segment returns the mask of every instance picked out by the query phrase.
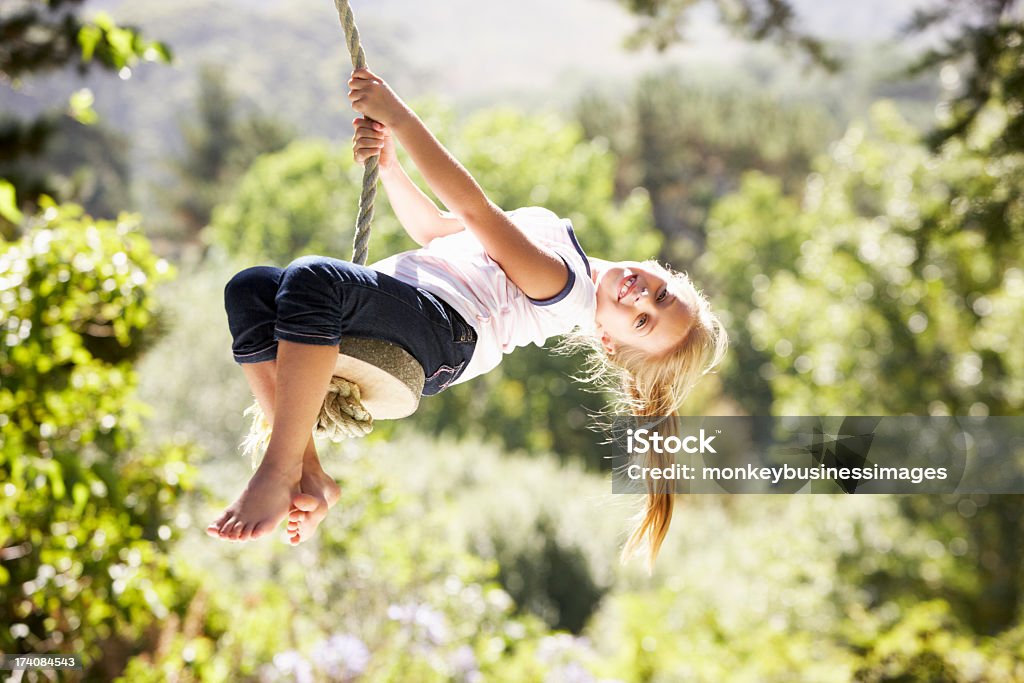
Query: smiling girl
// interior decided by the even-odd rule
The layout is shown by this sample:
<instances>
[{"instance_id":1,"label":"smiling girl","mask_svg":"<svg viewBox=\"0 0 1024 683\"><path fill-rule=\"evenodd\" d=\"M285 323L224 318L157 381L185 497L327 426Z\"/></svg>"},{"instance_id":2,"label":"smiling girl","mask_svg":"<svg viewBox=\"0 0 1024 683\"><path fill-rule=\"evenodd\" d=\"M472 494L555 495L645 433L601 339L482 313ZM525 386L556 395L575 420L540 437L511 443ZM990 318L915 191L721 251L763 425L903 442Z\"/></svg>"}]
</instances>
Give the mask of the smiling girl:
<instances>
[{"instance_id":1,"label":"smiling girl","mask_svg":"<svg viewBox=\"0 0 1024 683\"><path fill-rule=\"evenodd\" d=\"M568 221L541 207L505 212L494 204L470 175L383 80L363 68L352 73L349 96L354 109L368 118L355 120L354 157L359 163L378 155L381 180L398 219L420 247L365 267L327 257L302 257L285 268L252 267L233 277L224 290L235 356L274 430L264 458L245 490L207 530L214 537L242 541L268 534L287 516L289 537L294 544L308 538L338 498L337 486L321 468L310 434L333 371L339 343L342 336L373 337L401 345L420 362L426 375L425 396L489 372L513 349L563 334L592 348L594 366L611 373L621 393L623 409L640 416L672 416L695 383L721 360L727 345L726 333L707 301L686 276L654 262L611 262L587 256ZM652 562L669 528L674 498L667 484L651 481L643 510L622 552L625 559L645 544ZM394 153L397 138L447 211L443 211L411 181Z\"/></svg>"}]
</instances>

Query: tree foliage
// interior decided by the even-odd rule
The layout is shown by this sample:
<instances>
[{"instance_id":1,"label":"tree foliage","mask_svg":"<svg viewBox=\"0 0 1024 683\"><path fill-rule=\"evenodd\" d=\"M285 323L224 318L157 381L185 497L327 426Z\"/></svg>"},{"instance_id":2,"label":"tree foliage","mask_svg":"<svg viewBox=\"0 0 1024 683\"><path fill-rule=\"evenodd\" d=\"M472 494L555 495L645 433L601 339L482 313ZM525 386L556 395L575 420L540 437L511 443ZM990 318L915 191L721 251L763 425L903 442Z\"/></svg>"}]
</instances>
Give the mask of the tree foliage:
<instances>
[{"instance_id":1,"label":"tree foliage","mask_svg":"<svg viewBox=\"0 0 1024 683\"><path fill-rule=\"evenodd\" d=\"M947 104L946 120L928 136L932 147L939 147L950 139L966 137L976 126L986 126L980 119L1001 103L1005 106L1002 113L1007 120L991 151L998 155L1024 152L1024 25L1019 0L985 0L973 3L963 3L952 0L936 0L929 5L917 9L905 28L906 33L942 32L946 38L940 46L929 49L917 59L910 69L911 74L924 72L942 66L946 66L952 92L952 99Z\"/></svg>"},{"instance_id":2,"label":"tree foliage","mask_svg":"<svg viewBox=\"0 0 1024 683\"><path fill-rule=\"evenodd\" d=\"M293 133L287 126L258 112L245 112L229 83L224 68L207 64L200 69L195 113L190 119L182 121L181 125L185 146L185 153L172 164L178 181L162 199L173 213L176 225L174 231L183 239L193 239L209 223L214 206L222 201L252 162L262 154L279 151L292 139Z\"/></svg>"},{"instance_id":3,"label":"tree foliage","mask_svg":"<svg viewBox=\"0 0 1024 683\"><path fill-rule=\"evenodd\" d=\"M1022 316L1021 241L1001 247L986 242L985 224L978 219L998 210L1008 234L1019 234L1024 212L1016 205L1004 212L1002 198L1017 191L1023 168L1018 164L992 164L983 150L960 144L934 159L892 109L879 106L874 115L875 136L858 126L850 129L808 183L801 211L781 196L778 184L758 176L749 177L742 192L717 206L704 263L737 306L733 324L755 349L768 352L771 362L758 368L735 369L743 374L756 373L769 382L775 397L775 414L840 414L853 409L864 414L941 413L1018 414L1024 407L1024 358L1012 342L1014 325Z\"/></svg>"},{"instance_id":4,"label":"tree foliage","mask_svg":"<svg viewBox=\"0 0 1024 683\"><path fill-rule=\"evenodd\" d=\"M833 124L822 110L805 102L798 106L784 106L771 96L691 84L678 72L671 71L646 75L637 82L629 99L592 93L583 98L576 109L588 137L607 139L619 158L617 181L619 188L642 187L649 193L655 225L666 238L663 257L685 268L704 247L708 210L717 200L738 188L742 173L757 169L780 179L788 191L802 184L812 159L831 137Z\"/></svg>"},{"instance_id":5,"label":"tree foliage","mask_svg":"<svg viewBox=\"0 0 1024 683\"><path fill-rule=\"evenodd\" d=\"M102 123L85 124L68 115L50 113L30 122L4 117L0 118L0 139L17 137L32 150L30 154L0 162L0 177L7 179L22 197L31 198L46 195L57 199L77 202L93 217L112 219L131 203L131 171L128 159L128 137L116 133Z\"/></svg>"},{"instance_id":6,"label":"tree foliage","mask_svg":"<svg viewBox=\"0 0 1024 683\"><path fill-rule=\"evenodd\" d=\"M700 263L719 291L736 346L724 375L726 390L749 411L786 415L913 414L960 415L1019 415L1024 409L1024 355L1013 341L1024 312L1024 242L1021 238L1024 205L1006 199L1019 193L1024 168L1016 158L993 159L988 149L998 138L999 128L947 143L936 157L890 105L876 106L869 125L853 125L810 175L801 203L784 195L778 181L756 173L746 177L741 191L719 203L713 210L708 251ZM1020 496L953 497L951 501L911 496L901 504L902 515L973 557L985 558L965 577L949 566L950 581L907 576L905 560L895 557L881 566L850 552L842 564L874 596L876 605L928 596L941 599L968 632L994 635L1020 622L1024 561L1017 550L1022 533ZM906 652L899 655L908 670L923 671L930 665ZM1004 240L990 240L995 221ZM946 623L932 614L927 623Z\"/></svg>"},{"instance_id":7,"label":"tree foliage","mask_svg":"<svg viewBox=\"0 0 1024 683\"><path fill-rule=\"evenodd\" d=\"M800 28L798 18L789 0L714 0L713 5L724 24L742 37L752 40L772 40L786 47L794 48L808 55L818 64L830 70L838 69L839 61L824 42ZM619 0L627 9L641 18L641 24L629 41L634 47L648 44L662 50L684 39L684 30L688 16L696 7L702 4L701 0Z\"/></svg>"},{"instance_id":8,"label":"tree foliage","mask_svg":"<svg viewBox=\"0 0 1024 683\"><path fill-rule=\"evenodd\" d=\"M281 151L260 157L240 179L235 190L214 208L207 236L209 243L222 247L231 255L256 261L261 260L283 266L300 255L314 253L348 256L359 196L361 169L356 168L347 149L321 141L298 140ZM396 221L380 211L374 221L374 252L381 253L380 240L387 241L398 229Z\"/></svg>"},{"instance_id":9,"label":"tree foliage","mask_svg":"<svg viewBox=\"0 0 1024 683\"><path fill-rule=\"evenodd\" d=\"M181 605L189 587L180 585L167 557L175 502L191 485L190 450L177 444L154 449L140 444L141 408L131 396L137 380L131 364L150 338L154 322L153 287L169 275L167 265L152 255L134 217L125 215L117 221L94 220L72 205L57 206L44 201L44 213L29 220L22 238L4 245L0 260L0 313L3 338L0 349L0 486L3 490L0 530L5 557L0 569L0 612L6 627L0 631L0 649L7 653L54 652L81 654L93 665L96 677L105 665L117 671L145 638L147 629Z\"/></svg>"},{"instance_id":10,"label":"tree foliage","mask_svg":"<svg viewBox=\"0 0 1024 683\"><path fill-rule=\"evenodd\" d=\"M0 171L0 211L4 220L0 257L0 482L3 493L0 520L0 622L0 649L7 653L65 653L82 655L89 679L113 679L138 650L153 646L154 628L170 615L183 611L195 588L177 572L168 553L177 501L191 486L190 448L185 444L150 445L141 438L143 409L132 396L137 379L132 365L158 332L153 287L169 275L168 265L153 255L135 216L122 215L115 220L95 219L75 204L57 205L47 194L80 194L113 216L121 207L117 181L126 176L114 137L96 128L89 132L53 113L33 122L5 121L1 143L6 163ZM7 4L0 13L0 73L8 86L26 75L48 71L76 61L82 73L95 64L117 71L143 59L169 58L167 50L100 14L90 23L77 19L78 3L56 1ZM77 122L93 122L90 93L80 90L68 103ZM102 160L87 175L52 173L91 163L90 156ZM53 144L61 128L68 134Z\"/></svg>"},{"instance_id":11,"label":"tree foliage","mask_svg":"<svg viewBox=\"0 0 1024 683\"><path fill-rule=\"evenodd\" d=\"M141 61L171 61L171 54L167 45L146 39L134 28L119 25L106 13L97 13L88 21L80 16L84 0L13 0L0 9L0 88L19 88L24 79L73 65L81 75L96 67L115 72L131 68ZM29 121L5 115L0 121L0 173L13 188L22 209L31 209L42 195L87 202L90 209L111 209L97 201L97 185L114 179L114 185L126 185L127 173L115 163L108 165L103 155L96 155L85 164L77 154L67 154L73 147L66 142L56 144L56 152L40 163L40 158L53 151L55 137L65 136L78 143L111 137L109 133L84 134L78 125L63 122L66 117L83 124L95 123L96 116L92 109L92 95L87 89L71 94L66 112L52 111ZM12 234L11 222L0 216L0 231L8 236ZM108 139L101 142L113 153L117 147ZM104 168L98 173L88 167L94 162ZM114 206L108 217L113 217L122 206Z\"/></svg>"},{"instance_id":12,"label":"tree foliage","mask_svg":"<svg viewBox=\"0 0 1024 683\"><path fill-rule=\"evenodd\" d=\"M998 155L1020 153L1024 148L1024 29L1020 0L981 0L975 3L956 0L931 0L914 9L904 26L900 38L929 34L941 36L941 45L923 49L904 73L910 77L945 66L951 94L945 119L927 136L934 149L953 138L965 139L978 126L985 127L986 114L997 108L1006 119L1001 134L989 151ZM799 20L791 0L715 0L723 21L748 39L772 41L783 46L796 46L818 64L832 71L840 66L821 40L798 29ZM633 39L639 43L652 43L661 49L683 39L682 28L693 9L701 3L697 0L619 0L632 12L643 18L642 26Z\"/></svg>"},{"instance_id":13,"label":"tree foliage","mask_svg":"<svg viewBox=\"0 0 1024 683\"><path fill-rule=\"evenodd\" d=\"M12 0L0 14L0 34L4 38L0 52L0 76L7 82L16 81L28 75L36 75L72 64L82 74L95 67L116 71L133 64L139 59L169 61L171 57L169 47L160 42L147 40L135 28L117 25L106 13L98 13L90 20L83 20L79 15L85 0Z\"/></svg>"}]
</instances>

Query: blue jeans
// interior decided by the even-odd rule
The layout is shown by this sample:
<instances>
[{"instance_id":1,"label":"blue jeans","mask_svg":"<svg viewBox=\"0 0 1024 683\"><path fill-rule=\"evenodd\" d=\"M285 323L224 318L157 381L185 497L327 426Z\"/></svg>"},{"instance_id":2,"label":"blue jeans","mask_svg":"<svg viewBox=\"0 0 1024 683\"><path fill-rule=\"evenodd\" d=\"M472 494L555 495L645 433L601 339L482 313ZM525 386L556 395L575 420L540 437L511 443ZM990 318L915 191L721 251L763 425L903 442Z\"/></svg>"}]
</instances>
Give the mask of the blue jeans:
<instances>
[{"instance_id":1,"label":"blue jeans","mask_svg":"<svg viewBox=\"0 0 1024 683\"><path fill-rule=\"evenodd\" d=\"M317 345L338 346L342 337L364 337L385 340L401 346L422 365L426 379L423 395L438 394L458 378L471 358L476 344L476 331L445 301L428 292L366 267L327 257L307 256L295 260L284 269L266 266L252 267L239 272L227 283L224 294L234 357L237 363L255 363L276 359L278 340Z\"/></svg>"}]
</instances>

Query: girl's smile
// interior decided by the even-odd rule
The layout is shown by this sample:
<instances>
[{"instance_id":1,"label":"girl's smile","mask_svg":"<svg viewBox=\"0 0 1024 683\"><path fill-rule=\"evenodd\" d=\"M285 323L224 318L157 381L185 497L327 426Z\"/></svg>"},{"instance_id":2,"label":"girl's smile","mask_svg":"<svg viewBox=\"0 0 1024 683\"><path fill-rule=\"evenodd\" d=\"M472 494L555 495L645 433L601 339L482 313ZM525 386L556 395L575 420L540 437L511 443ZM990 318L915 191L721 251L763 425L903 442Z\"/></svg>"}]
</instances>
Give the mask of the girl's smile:
<instances>
[{"instance_id":1,"label":"girl's smile","mask_svg":"<svg viewBox=\"0 0 1024 683\"><path fill-rule=\"evenodd\" d=\"M618 300L620 301L632 291L637 281L636 275L629 275L624 278L619 290Z\"/></svg>"}]
</instances>

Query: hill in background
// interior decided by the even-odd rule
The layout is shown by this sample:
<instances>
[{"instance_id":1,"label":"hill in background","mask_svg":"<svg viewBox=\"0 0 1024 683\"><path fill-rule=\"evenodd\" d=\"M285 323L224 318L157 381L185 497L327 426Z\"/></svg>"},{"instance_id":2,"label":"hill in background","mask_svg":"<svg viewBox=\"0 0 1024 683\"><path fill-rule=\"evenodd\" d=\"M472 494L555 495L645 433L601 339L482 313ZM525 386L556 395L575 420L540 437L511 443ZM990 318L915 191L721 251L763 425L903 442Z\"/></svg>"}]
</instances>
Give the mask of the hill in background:
<instances>
[{"instance_id":1,"label":"hill in background","mask_svg":"<svg viewBox=\"0 0 1024 683\"><path fill-rule=\"evenodd\" d=\"M482 3L465 0L425 3L402 0L353 1L369 63L407 97L437 96L462 109L503 103L527 110L569 107L584 89L628 92L635 78L647 71L676 65L699 81L735 81L739 87L769 88L830 101L841 118L859 111L867 96L863 87L850 87L850 79L863 82L864 76L848 73L837 79L806 72L794 59L766 46L750 46L732 39L718 26L712 13L702 7L692 18L688 42L662 53L627 51L622 43L637 21L612 0L521 0L515 3ZM154 0L96 0L86 8L110 12L119 21L140 26L146 36L171 44L177 58L174 66L141 65L124 84L108 74L90 75L83 83L71 73L28 82L20 91L3 90L3 108L25 114L60 103L73 86L92 88L103 123L128 136L138 207L151 211L154 193L171 181L167 160L182 153L180 122L193 111L198 69L206 63L225 67L231 87L246 102L293 125L301 134L346 139L352 114L343 95L350 63L333 3L322 0L183 0L171 3ZM875 1L837 5L801 0L795 4L808 27L824 36L864 45L889 36L914 3Z\"/></svg>"}]
</instances>

